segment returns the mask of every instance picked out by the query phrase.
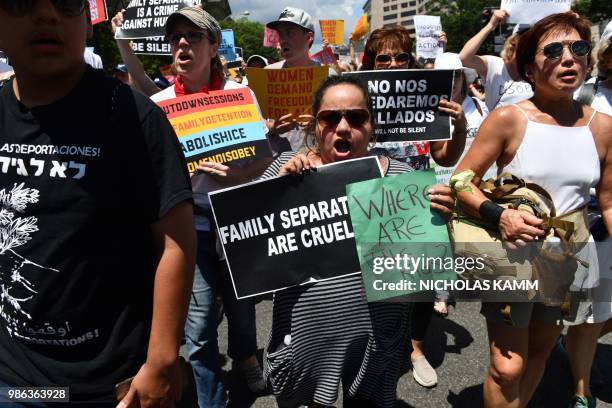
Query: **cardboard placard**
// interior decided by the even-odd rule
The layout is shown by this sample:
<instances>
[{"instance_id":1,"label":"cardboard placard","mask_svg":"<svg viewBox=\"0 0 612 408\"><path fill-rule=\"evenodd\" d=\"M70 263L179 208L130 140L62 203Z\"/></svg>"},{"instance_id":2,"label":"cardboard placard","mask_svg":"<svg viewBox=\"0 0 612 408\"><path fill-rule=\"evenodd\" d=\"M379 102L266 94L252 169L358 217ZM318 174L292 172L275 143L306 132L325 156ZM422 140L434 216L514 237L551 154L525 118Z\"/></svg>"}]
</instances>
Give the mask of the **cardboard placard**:
<instances>
[{"instance_id":1,"label":"cardboard placard","mask_svg":"<svg viewBox=\"0 0 612 408\"><path fill-rule=\"evenodd\" d=\"M385 300L412 293L424 291L420 281L426 281L430 279L456 279L453 270L443 263L453 257L445 222L441 215L431 209L426 191L436 182L434 171L414 171L409 173L347 185L347 198L366 295L368 302ZM442 258L444 262L423 262L429 258Z\"/></svg>"},{"instance_id":2,"label":"cardboard placard","mask_svg":"<svg viewBox=\"0 0 612 408\"><path fill-rule=\"evenodd\" d=\"M441 99L449 100L452 90L454 75L454 70L375 70L344 73L342 74L356 76L367 83L370 94L370 104L374 117L376 142L401 141L426 141L447 140L451 138L450 123L450 116L440 112L438 106Z\"/></svg>"},{"instance_id":3,"label":"cardboard placard","mask_svg":"<svg viewBox=\"0 0 612 408\"><path fill-rule=\"evenodd\" d=\"M230 164L235 161L252 159L272 156L257 105L248 87L236 89L193 94L157 103L167 115L175 131L180 142L187 161L189 172L194 172L200 162L207 161Z\"/></svg>"},{"instance_id":4,"label":"cardboard placard","mask_svg":"<svg viewBox=\"0 0 612 408\"><path fill-rule=\"evenodd\" d=\"M221 43L218 50L219 55L223 56L226 62L231 62L236 60L237 56L235 50L235 43L233 30L229 29L226 30L222 30L222 36Z\"/></svg>"},{"instance_id":5,"label":"cardboard placard","mask_svg":"<svg viewBox=\"0 0 612 408\"><path fill-rule=\"evenodd\" d=\"M280 41L279 39L279 35L277 31L267 27L264 28L264 33L263 46L265 47L276 48L278 45Z\"/></svg>"},{"instance_id":6,"label":"cardboard placard","mask_svg":"<svg viewBox=\"0 0 612 408\"><path fill-rule=\"evenodd\" d=\"M124 18L122 26L118 28L115 34L115 39L135 39L151 37L163 37L165 34L165 26L167 18L176 11L184 7L200 5L200 0L164 0L163 2L158 0L131 0L123 14Z\"/></svg>"},{"instance_id":7,"label":"cardboard placard","mask_svg":"<svg viewBox=\"0 0 612 408\"><path fill-rule=\"evenodd\" d=\"M241 299L305 283L331 279L359 272L359 265L347 208L345 190L347 184L381 177L380 166L375 156L340 162L320 167L303 176L288 175L243 185L209 193L218 233L229 268L236 296Z\"/></svg>"},{"instance_id":8,"label":"cardboard placard","mask_svg":"<svg viewBox=\"0 0 612 408\"><path fill-rule=\"evenodd\" d=\"M162 35L162 37L151 37L140 39L135 39L130 42L133 50L135 54L144 55L171 55L171 47L169 43L165 39Z\"/></svg>"},{"instance_id":9,"label":"cardboard placard","mask_svg":"<svg viewBox=\"0 0 612 408\"><path fill-rule=\"evenodd\" d=\"M552 14L565 12L570 10L572 1L570 0L501 0L500 8L507 11L509 15L507 23L516 24L533 24L545 17Z\"/></svg>"},{"instance_id":10,"label":"cardboard placard","mask_svg":"<svg viewBox=\"0 0 612 408\"><path fill-rule=\"evenodd\" d=\"M328 47L324 48L320 51L310 56L311 59L316 61L323 65L331 65L336 63L337 61L332 49Z\"/></svg>"},{"instance_id":11,"label":"cardboard placard","mask_svg":"<svg viewBox=\"0 0 612 408\"><path fill-rule=\"evenodd\" d=\"M108 20L108 15L107 8L105 0L88 0L89 2L90 14L92 25L95 25L102 22Z\"/></svg>"},{"instance_id":12,"label":"cardboard placard","mask_svg":"<svg viewBox=\"0 0 612 408\"><path fill-rule=\"evenodd\" d=\"M303 114L311 114L312 99L317 88L329 76L329 69L325 67L314 66L305 68L269 69L247 67L247 75L249 82L249 86L255 93L263 114L267 118L277 118L290 113L296 117Z\"/></svg>"},{"instance_id":13,"label":"cardboard placard","mask_svg":"<svg viewBox=\"0 0 612 408\"><path fill-rule=\"evenodd\" d=\"M441 22L439 16L416 15L414 19L416 42L416 50L417 58L430 59L434 59L444 52L439 43L439 37L442 30Z\"/></svg>"},{"instance_id":14,"label":"cardboard placard","mask_svg":"<svg viewBox=\"0 0 612 408\"><path fill-rule=\"evenodd\" d=\"M319 20L322 37L323 40L327 40L330 45L340 45L344 44L344 20Z\"/></svg>"}]
</instances>

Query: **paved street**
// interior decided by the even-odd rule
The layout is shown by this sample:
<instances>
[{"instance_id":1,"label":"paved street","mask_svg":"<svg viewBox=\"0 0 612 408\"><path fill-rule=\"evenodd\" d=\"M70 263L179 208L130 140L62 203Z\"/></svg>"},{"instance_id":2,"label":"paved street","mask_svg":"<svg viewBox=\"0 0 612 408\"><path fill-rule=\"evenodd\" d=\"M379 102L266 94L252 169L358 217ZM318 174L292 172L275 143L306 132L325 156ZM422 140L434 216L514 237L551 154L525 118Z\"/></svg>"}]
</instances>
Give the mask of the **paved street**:
<instances>
[{"instance_id":1,"label":"paved street","mask_svg":"<svg viewBox=\"0 0 612 408\"><path fill-rule=\"evenodd\" d=\"M444 319L435 317L426 338L427 352L430 363L436 368L439 379L439 385L432 389L425 389L416 384L412 377L412 373L408 372L401 378L398 386L396 407L435 408L444 407L477 408L482 406L482 380L488 360L488 355L484 320L479 313L479 303L459 303L456 309L450 308L450 318ZM567 362L559 351L554 351L548 365L545 377L529 408L565 408L571 395L569 372ZM224 358L231 407L277 407L274 398L270 396L256 397L250 394L243 381L231 368L231 362ZM598 407L612 407L612 334L600 340L596 358L599 369L603 376L605 386L595 393L599 400ZM271 320L271 302L266 300L257 304L258 334L258 342L260 349L265 345ZM221 353L225 353L227 349L227 327L225 319L220 327L219 338Z\"/></svg>"}]
</instances>

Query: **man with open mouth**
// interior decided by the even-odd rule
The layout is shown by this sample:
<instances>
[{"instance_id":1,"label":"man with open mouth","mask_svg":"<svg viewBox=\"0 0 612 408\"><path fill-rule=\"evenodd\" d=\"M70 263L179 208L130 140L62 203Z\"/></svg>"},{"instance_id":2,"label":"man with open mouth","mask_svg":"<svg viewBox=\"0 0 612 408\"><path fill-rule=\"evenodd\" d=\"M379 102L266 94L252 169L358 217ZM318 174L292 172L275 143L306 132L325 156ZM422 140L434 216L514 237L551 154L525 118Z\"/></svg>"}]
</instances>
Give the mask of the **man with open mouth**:
<instances>
[{"instance_id":1,"label":"man with open mouth","mask_svg":"<svg viewBox=\"0 0 612 408\"><path fill-rule=\"evenodd\" d=\"M315 66L321 66L318 62L310 59L309 51L314 41L314 27L311 16L302 9L287 6L281 13L278 19L267 24L268 28L276 30L279 34L279 54L285 59L269 65L265 69L274 69L295 68ZM292 150L296 151L304 146L306 134L304 130L299 128L298 120L303 118L294 118L292 114L287 114L273 119L269 129L270 135L281 135L289 141ZM334 70L329 69L331 74L335 74Z\"/></svg>"}]
</instances>

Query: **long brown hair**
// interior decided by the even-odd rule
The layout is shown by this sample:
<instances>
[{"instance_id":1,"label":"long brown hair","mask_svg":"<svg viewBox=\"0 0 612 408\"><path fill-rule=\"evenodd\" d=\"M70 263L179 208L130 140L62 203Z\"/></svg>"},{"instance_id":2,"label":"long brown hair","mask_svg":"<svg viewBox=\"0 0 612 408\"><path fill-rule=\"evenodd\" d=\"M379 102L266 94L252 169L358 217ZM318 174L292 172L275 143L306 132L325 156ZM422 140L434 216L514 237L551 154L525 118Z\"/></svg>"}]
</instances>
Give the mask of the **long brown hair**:
<instances>
[{"instance_id":1,"label":"long brown hair","mask_svg":"<svg viewBox=\"0 0 612 408\"><path fill-rule=\"evenodd\" d=\"M372 32L365 46L361 70L373 70L375 66L375 59L377 54L385 48L394 48L411 54L411 60L407 67L413 68L415 63L414 58L411 53L413 45L412 39L408 30L401 26L396 26L394 27L390 27L377 29Z\"/></svg>"}]
</instances>

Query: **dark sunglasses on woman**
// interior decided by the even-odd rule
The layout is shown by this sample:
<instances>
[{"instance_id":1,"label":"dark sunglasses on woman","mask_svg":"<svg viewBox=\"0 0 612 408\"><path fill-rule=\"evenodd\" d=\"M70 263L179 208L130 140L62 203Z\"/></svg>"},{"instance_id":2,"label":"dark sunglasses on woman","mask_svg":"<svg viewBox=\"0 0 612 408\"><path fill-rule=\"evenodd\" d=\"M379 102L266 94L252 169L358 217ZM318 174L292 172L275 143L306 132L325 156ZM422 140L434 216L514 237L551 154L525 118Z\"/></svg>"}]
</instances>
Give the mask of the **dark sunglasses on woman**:
<instances>
[{"instance_id":1,"label":"dark sunglasses on woman","mask_svg":"<svg viewBox=\"0 0 612 408\"><path fill-rule=\"evenodd\" d=\"M375 59L375 63L382 66L391 64L394 59L397 65L405 65L409 63L411 59L411 55L407 53L403 52L397 54L393 56L386 54L380 54L376 55Z\"/></svg>"},{"instance_id":2,"label":"dark sunglasses on woman","mask_svg":"<svg viewBox=\"0 0 612 408\"><path fill-rule=\"evenodd\" d=\"M0 0L0 8L6 12L13 15L20 16L31 13L38 0ZM64 15L73 17L81 15L84 11L88 0L51 0L51 2L58 12Z\"/></svg>"},{"instance_id":3,"label":"dark sunglasses on woman","mask_svg":"<svg viewBox=\"0 0 612 408\"><path fill-rule=\"evenodd\" d=\"M563 53L565 46L567 46L572 54L577 57L582 57L587 56L591 49L591 45L588 41L582 40L577 40L569 43L570 44L565 44L561 42L553 42L548 44L542 48L542 52L548 59L555 60L560 58Z\"/></svg>"},{"instance_id":4,"label":"dark sunglasses on woman","mask_svg":"<svg viewBox=\"0 0 612 408\"><path fill-rule=\"evenodd\" d=\"M201 42L204 38L208 38L204 32L196 31L185 32L187 33L178 32L166 35L165 39L169 43L175 45L179 43L181 38L185 38L189 44L195 44Z\"/></svg>"},{"instance_id":5,"label":"dark sunglasses on woman","mask_svg":"<svg viewBox=\"0 0 612 408\"><path fill-rule=\"evenodd\" d=\"M336 127L344 116L351 127L362 127L365 123L369 121L370 117L369 110L357 108L356 109L338 110L323 110L318 112L316 119L318 123L325 127Z\"/></svg>"}]
</instances>

